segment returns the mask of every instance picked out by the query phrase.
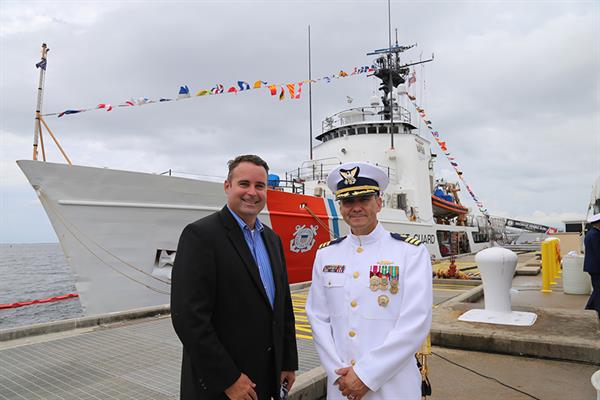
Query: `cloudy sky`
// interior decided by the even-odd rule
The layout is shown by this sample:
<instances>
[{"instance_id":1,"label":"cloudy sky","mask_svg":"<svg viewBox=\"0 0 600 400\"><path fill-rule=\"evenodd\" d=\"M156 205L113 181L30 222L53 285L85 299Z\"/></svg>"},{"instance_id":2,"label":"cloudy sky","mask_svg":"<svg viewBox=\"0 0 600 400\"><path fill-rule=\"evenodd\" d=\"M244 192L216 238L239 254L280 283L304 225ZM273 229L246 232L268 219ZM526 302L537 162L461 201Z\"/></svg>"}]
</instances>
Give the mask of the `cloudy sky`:
<instances>
[{"instance_id":1,"label":"cloudy sky","mask_svg":"<svg viewBox=\"0 0 600 400\"><path fill-rule=\"evenodd\" d=\"M40 204L14 160L31 158L38 72L35 67L43 41L50 47L43 112L58 112L70 108L88 108L104 102L115 105L131 98L176 97L179 85L188 85L192 92L221 83L227 86L239 81L297 82L307 78L307 26L311 25L313 78L373 62L365 53L388 45L387 1L167 1L40 2L0 0L0 242L53 242L57 240ZM600 1L540 1L518 2L392 1L392 20L401 44L419 44L404 56L408 63L435 54L435 61L417 69L419 100L464 171L465 178L492 214L561 227L564 219L584 218L594 181L600 173ZM198 97L183 101L85 113L46 120L76 164L151 172L173 170L224 177L224 163L234 155L251 152L262 154L276 172L291 170L308 157L308 98L280 102L263 90L218 96ZM346 96L354 98L353 106L367 105L377 83L363 75L313 85L313 128L319 134L322 120L348 106ZM439 156L436 167L439 174L453 179L450 165ZM63 162L53 146L47 150L49 160ZM463 203L474 206L463 191ZM433 143L428 131L422 134Z\"/></svg>"}]
</instances>

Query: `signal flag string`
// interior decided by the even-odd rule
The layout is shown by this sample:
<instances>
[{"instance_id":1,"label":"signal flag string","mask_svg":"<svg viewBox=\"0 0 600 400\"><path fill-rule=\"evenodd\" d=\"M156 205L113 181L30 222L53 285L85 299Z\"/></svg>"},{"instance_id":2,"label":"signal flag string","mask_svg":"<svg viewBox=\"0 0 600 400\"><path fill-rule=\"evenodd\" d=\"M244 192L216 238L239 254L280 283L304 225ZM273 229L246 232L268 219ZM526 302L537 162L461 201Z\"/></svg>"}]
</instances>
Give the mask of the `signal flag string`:
<instances>
[{"instance_id":1,"label":"signal flag string","mask_svg":"<svg viewBox=\"0 0 600 400\"><path fill-rule=\"evenodd\" d=\"M468 183L466 181L463 175L463 171L460 170L459 165L455 158L450 152L447 147L446 141L441 139L439 132L433 128L431 120L429 120L425 110L417 104L416 97L407 92L406 94L415 108L417 112L440 148L445 155L448 161L452 167L477 206L479 210L485 217L489 224L490 220L490 216L482 201L475 194ZM411 81L414 77L414 72L411 79Z\"/></svg>"},{"instance_id":2,"label":"signal flag string","mask_svg":"<svg viewBox=\"0 0 600 400\"><path fill-rule=\"evenodd\" d=\"M358 67L353 67L349 73L342 70L335 74L333 74L317 79L288 83L270 83L267 81L257 80L251 85L246 81L240 80L235 84L226 89L224 85L219 83L210 89L198 89L193 96L188 85L180 86L178 94L176 98L161 97L157 99L150 99L146 97L131 98L128 100L113 106L112 103L103 102L94 107L82 108L71 108L63 111L44 114L41 116L56 116L60 118L64 116L102 109L108 112L112 111L115 107L119 108L123 108L175 101L198 97L232 93L236 94L250 90L263 89L267 89L271 96L276 97L282 102L287 97L292 100L300 99L303 85L310 83L317 83L321 82L330 83L336 79L354 76L374 72L376 66L372 65ZM47 66L46 59L45 62L36 64L36 67L46 70Z\"/></svg>"}]
</instances>

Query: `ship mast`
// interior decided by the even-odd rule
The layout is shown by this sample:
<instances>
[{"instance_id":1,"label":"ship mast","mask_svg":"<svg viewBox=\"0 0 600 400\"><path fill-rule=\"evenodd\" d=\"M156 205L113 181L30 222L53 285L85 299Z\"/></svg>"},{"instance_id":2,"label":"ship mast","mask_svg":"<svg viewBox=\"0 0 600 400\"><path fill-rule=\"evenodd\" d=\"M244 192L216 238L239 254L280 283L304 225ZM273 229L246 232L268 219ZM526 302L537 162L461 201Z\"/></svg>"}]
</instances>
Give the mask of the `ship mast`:
<instances>
[{"instance_id":1,"label":"ship mast","mask_svg":"<svg viewBox=\"0 0 600 400\"><path fill-rule=\"evenodd\" d=\"M390 121L390 139L391 149L394 149L394 120L395 100L393 94L393 89L406 82L406 78L409 72L409 66L421 64L432 61L433 57L431 59L414 63L401 65L399 54L417 45L415 44L408 46L399 46L398 41L397 29L396 32L396 42L394 47L392 47L391 8L391 2L388 0L388 49L379 49L367 54L380 56L375 60L375 71L373 75L380 79L382 82L379 88L383 93L382 99L383 109L380 113L384 119Z\"/></svg>"},{"instance_id":2,"label":"ship mast","mask_svg":"<svg viewBox=\"0 0 600 400\"><path fill-rule=\"evenodd\" d=\"M33 149L33 153L32 160L38 160L38 139L41 146L43 161L46 161L46 157L42 132L42 125L44 126L55 143L57 147L69 165L72 165L72 163L55 136L41 115L43 99L43 93L47 63L47 56L49 49L45 43L42 43L41 59L35 66L40 69L38 89L37 103L35 115Z\"/></svg>"},{"instance_id":3,"label":"ship mast","mask_svg":"<svg viewBox=\"0 0 600 400\"><path fill-rule=\"evenodd\" d=\"M47 54L50 49L43 42L41 52L41 61L35 66L40 69L39 76L39 80L37 98L37 103L35 115L34 133L33 148L33 160L38 160L38 137L41 141L41 126L40 122L43 97L43 87L45 79L45 75L47 62ZM42 140L42 155L45 162L45 153L43 144Z\"/></svg>"}]
</instances>

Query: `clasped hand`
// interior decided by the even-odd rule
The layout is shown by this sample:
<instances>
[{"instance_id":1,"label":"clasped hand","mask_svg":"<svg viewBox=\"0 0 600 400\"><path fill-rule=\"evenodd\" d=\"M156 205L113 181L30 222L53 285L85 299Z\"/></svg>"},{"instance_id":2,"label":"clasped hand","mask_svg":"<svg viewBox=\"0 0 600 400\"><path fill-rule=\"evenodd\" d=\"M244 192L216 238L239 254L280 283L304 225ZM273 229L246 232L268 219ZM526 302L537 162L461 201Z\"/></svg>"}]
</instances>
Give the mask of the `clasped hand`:
<instances>
[{"instance_id":1,"label":"clasped hand","mask_svg":"<svg viewBox=\"0 0 600 400\"><path fill-rule=\"evenodd\" d=\"M256 386L256 384L252 382L248 376L242 373L238 379L229 387L225 391L225 393L230 400L258 400L257 394L254 389Z\"/></svg>"},{"instance_id":2,"label":"clasped hand","mask_svg":"<svg viewBox=\"0 0 600 400\"><path fill-rule=\"evenodd\" d=\"M259 400L255 390L256 384L252 382L248 376L242 373L238 379L229 387L225 391L225 393L230 400ZM295 381L295 371L281 371L280 384L287 380L287 389L290 391Z\"/></svg>"},{"instance_id":3,"label":"clasped hand","mask_svg":"<svg viewBox=\"0 0 600 400\"><path fill-rule=\"evenodd\" d=\"M339 389L342 393L342 395L346 397L350 400L359 400L370 390L362 381L356 374L351 366L350 367L346 367L335 370L336 375L337 374L341 376L336 380L334 384L337 384Z\"/></svg>"}]
</instances>

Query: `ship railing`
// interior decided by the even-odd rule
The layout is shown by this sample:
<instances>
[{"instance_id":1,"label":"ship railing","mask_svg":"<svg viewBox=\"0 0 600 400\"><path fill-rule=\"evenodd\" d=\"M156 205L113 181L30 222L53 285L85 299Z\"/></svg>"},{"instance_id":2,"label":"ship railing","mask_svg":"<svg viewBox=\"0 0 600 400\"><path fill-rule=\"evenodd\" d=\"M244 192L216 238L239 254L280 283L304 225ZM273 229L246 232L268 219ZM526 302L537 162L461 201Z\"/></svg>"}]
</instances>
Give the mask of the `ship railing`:
<instances>
[{"instance_id":1,"label":"ship railing","mask_svg":"<svg viewBox=\"0 0 600 400\"><path fill-rule=\"evenodd\" d=\"M294 170L287 171L284 179L298 182L313 181L326 181L330 172L335 168L342 163L338 158L325 158L327 159L313 160L303 162L301 166ZM376 164L374 164L383 169L387 174L391 181L396 179L397 175L396 169L387 165Z\"/></svg>"},{"instance_id":2,"label":"ship railing","mask_svg":"<svg viewBox=\"0 0 600 400\"><path fill-rule=\"evenodd\" d=\"M163 172L158 172L154 174L159 175L163 175L175 177L195 179L198 180L203 180L213 182L218 182L222 183L227 177L212 175L200 174L192 172L180 171L170 169Z\"/></svg>"},{"instance_id":3,"label":"ship railing","mask_svg":"<svg viewBox=\"0 0 600 400\"><path fill-rule=\"evenodd\" d=\"M288 192L296 194L305 194L305 186L303 181L296 179L287 179L287 176L285 180L279 180L276 182L269 181L269 189Z\"/></svg>"},{"instance_id":4,"label":"ship railing","mask_svg":"<svg viewBox=\"0 0 600 400\"><path fill-rule=\"evenodd\" d=\"M290 179L286 178L285 180L268 181L269 190L270 189L290 192L297 194L305 194L305 185L301 180L290 177ZM176 177L182 177L221 183L227 178L225 177L199 174L169 169L169 170L155 174L160 175L164 175Z\"/></svg>"},{"instance_id":5,"label":"ship railing","mask_svg":"<svg viewBox=\"0 0 600 400\"><path fill-rule=\"evenodd\" d=\"M333 129L351 124L363 122L372 122L389 121L389 118L386 118L383 106L367 106L363 107L353 108L344 110L326 118L322 123L322 131L323 133ZM395 122L400 122L411 123L411 116L410 111L404 108L395 103L393 116Z\"/></svg>"}]
</instances>

